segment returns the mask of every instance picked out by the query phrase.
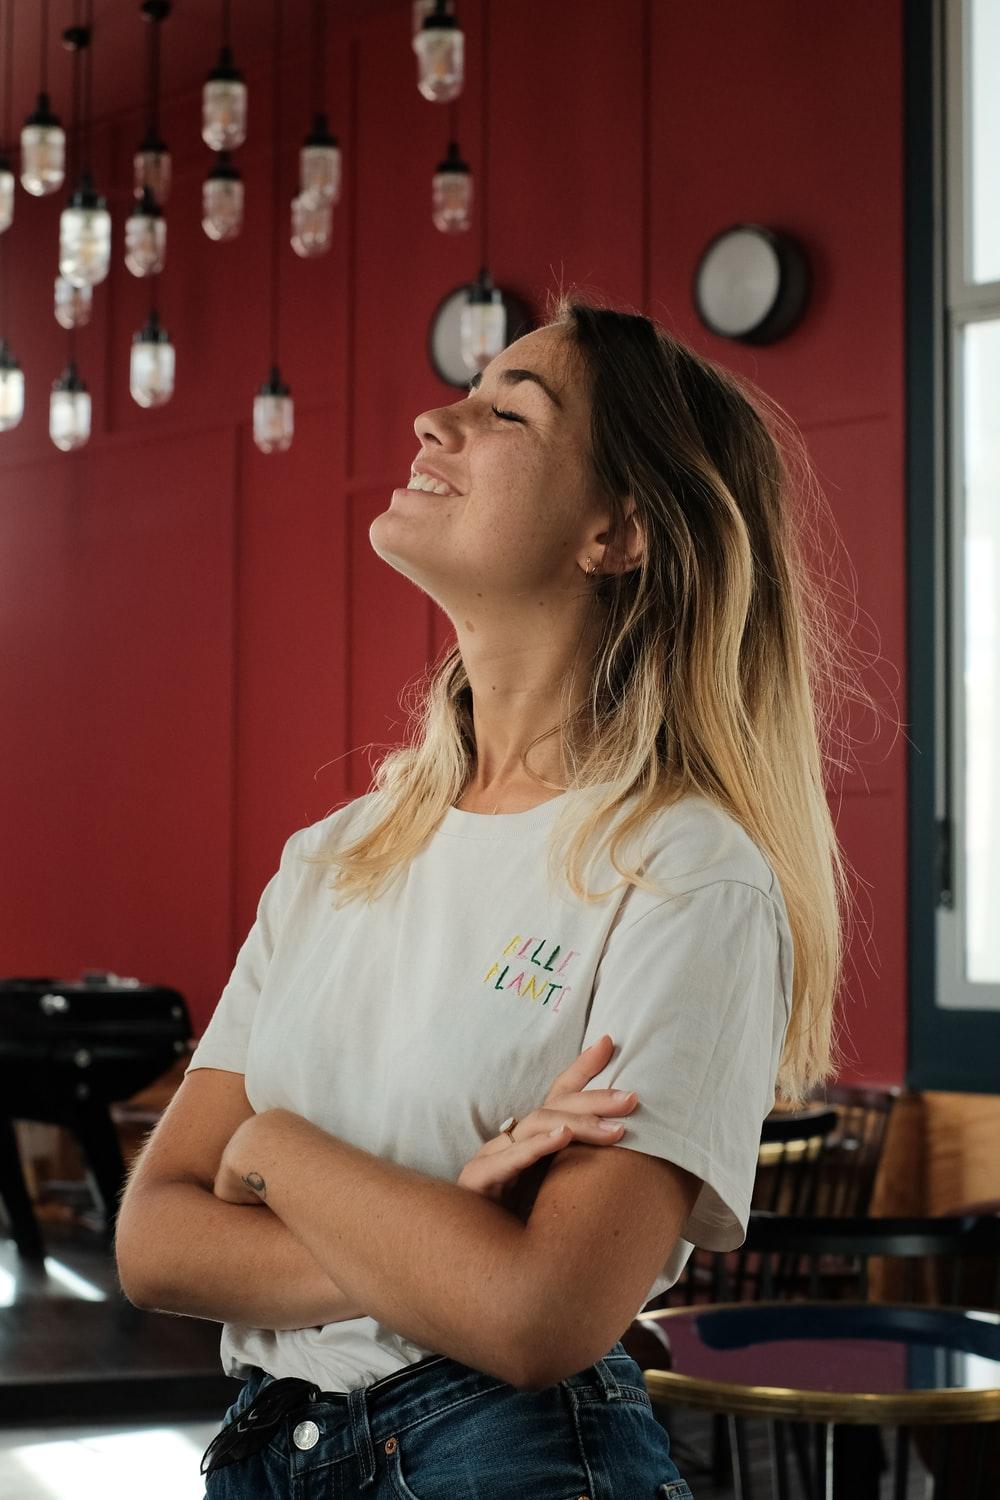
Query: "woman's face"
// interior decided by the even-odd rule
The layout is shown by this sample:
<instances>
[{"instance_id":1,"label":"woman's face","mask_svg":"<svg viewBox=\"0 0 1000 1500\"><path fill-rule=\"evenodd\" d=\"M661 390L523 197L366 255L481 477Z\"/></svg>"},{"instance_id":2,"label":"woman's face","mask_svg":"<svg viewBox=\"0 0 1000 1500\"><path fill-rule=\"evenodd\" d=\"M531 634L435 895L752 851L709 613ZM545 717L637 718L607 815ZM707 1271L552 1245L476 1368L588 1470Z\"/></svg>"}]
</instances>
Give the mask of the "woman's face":
<instances>
[{"instance_id":1,"label":"woman's face","mask_svg":"<svg viewBox=\"0 0 1000 1500\"><path fill-rule=\"evenodd\" d=\"M413 423L419 446L413 457L434 469L457 493L448 496L396 489L388 508L373 520L369 534L374 551L428 592L453 617L458 609L468 616L530 602L533 609L555 601L560 592L584 595L581 583L597 519L608 514L595 495L587 463L590 414L577 354L562 331L550 326L531 332L508 346L489 363L468 395L447 406L423 412ZM514 376L521 370L533 372L553 392L553 400L536 380Z\"/></svg>"}]
</instances>

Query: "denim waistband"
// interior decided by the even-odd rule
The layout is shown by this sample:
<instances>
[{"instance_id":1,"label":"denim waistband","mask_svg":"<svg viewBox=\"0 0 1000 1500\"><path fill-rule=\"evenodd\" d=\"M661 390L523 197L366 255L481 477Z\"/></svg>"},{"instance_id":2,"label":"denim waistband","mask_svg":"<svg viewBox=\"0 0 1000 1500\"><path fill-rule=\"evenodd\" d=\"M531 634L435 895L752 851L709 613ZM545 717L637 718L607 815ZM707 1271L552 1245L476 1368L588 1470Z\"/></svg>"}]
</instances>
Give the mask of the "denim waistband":
<instances>
[{"instance_id":1,"label":"denim waistband","mask_svg":"<svg viewBox=\"0 0 1000 1500\"><path fill-rule=\"evenodd\" d=\"M324 1391L314 1382L298 1377L275 1378L256 1366L243 1386L251 1391L250 1403L217 1433L203 1455L200 1472L205 1475L259 1451L273 1438L287 1417L297 1411L325 1402L349 1416L363 1467L374 1473L373 1428L379 1426L378 1418L392 1408L393 1425L406 1425L408 1420L416 1420L458 1386L476 1388L487 1382L496 1387L506 1384L501 1379L468 1367L446 1355L433 1355L385 1375L370 1384L350 1391ZM619 1389L613 1371L604 1361L616 1358L630 1359L620 1340L595 1364L567 1378L566 1385L600 1385L611 1400Z\"/></svg>"}]
</instances>

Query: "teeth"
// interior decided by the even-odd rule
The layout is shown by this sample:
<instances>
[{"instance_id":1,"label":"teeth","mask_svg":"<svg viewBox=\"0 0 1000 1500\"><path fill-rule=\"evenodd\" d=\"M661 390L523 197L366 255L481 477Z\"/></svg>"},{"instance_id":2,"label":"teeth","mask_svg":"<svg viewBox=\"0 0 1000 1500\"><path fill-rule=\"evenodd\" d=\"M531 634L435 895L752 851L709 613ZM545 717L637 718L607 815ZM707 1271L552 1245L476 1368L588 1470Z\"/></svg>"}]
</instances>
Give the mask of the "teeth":
<instances>
[{"instance_id":1,"label":"teeth","mask_svg":"<svg viewBox=\"0 0 1000 1500\"><path fill-rule=\"evenodd\" d=\"M412 476L406 488L413 490L427 491L444 496L455 494L450 487L434 479L430 476L419 473Z\"/></svg>"}]
</instances>

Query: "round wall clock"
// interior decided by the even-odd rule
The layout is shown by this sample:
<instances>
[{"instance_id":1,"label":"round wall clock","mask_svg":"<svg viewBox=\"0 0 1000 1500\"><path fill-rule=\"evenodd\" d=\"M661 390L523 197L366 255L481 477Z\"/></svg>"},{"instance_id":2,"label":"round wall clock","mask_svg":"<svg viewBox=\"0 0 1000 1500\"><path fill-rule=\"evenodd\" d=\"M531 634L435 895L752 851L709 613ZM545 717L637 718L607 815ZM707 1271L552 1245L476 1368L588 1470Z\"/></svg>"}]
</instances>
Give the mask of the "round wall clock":
<instances>
[{"instance_id":1,"label":"round wall clock","mask_svg":"<svg viewBox=\"0 0 1000 1500\"><path fill-rule=\"evenodd\" d=\"M801 318L808 303L811 286L810 265L800 245L789 235L757 223L738 223L720 232L705 247L694 273L692 289L693 303L704 325L719 336L752 345L770 344L785 336Z\"/></svg>"}]
</instances>

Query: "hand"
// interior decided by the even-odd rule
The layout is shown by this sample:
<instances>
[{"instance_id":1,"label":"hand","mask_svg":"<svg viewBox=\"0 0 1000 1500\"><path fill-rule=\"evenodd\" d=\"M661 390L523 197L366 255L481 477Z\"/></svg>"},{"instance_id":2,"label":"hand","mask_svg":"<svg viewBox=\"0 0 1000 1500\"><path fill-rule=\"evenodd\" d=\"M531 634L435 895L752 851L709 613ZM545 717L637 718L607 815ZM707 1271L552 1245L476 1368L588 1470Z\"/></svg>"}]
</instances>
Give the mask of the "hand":
<instances>
[{"instance_id":1,"label":"hand","mask_svg":"<svg viewBox=\"0 0 1000 1500\"><path fill-rule=\"evenodd\" d=\"M245 1171L249 1133L259 1117L255 1114L242 1121L231 1137L224 1150L213 1184L213 1195L225 1202L242 1205L267 1206L262 1196L250 1188L242 1175L239 1164L243 1163Z\"/></svg>"},{"instance_id":2,"label":"hand","mask_svg":"<svg viewBox=\"0 0 1000 1500\"><path fill-rule=\"evenodd\" d=\"M523 1192L519 1193L521 1175L536 1164L543 1161L542 1176L549 1165L547 1159L574 1140L595 1145L615 1145L624 1135L624 1123L616 1120L614 1130L601 1127L602 1116L631 1113L638 1101L634 1091L618 1099L610 1089L586 1090L585 1084L606 1066L614 1050L613 1040L607 1034L579 1055L554 1081L542 1106L519 1120L513 1130L514 1142L504 1132L484 1143L461 1171L457 1183L503 1204L521 1217L525 1206Z\"/></svg>"}]
</instances>

